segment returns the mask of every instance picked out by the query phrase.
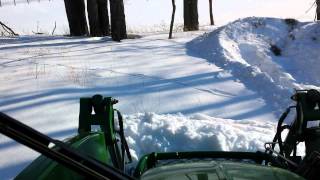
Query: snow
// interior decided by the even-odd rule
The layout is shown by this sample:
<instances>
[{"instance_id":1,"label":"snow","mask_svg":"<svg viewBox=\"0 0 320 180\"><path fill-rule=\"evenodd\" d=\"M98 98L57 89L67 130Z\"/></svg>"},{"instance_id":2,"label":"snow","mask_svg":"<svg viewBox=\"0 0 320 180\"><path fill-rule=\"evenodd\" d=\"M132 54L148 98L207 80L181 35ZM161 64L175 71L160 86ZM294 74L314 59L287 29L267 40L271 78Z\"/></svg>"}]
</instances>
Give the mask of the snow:
<instances>
[{"instance_id":1,"label":"snow","mask_svg":"<svg viewBox=\"0 0 320 180\"><path fill-rule=\"evenodd\" d=\"M162 115L151 113L140 113L131 115L125 117L125 134L126 134L133 158L136 160L143 155L152 152L159 152L192 151L212 150L223 151L252 151L263 150L264 142L271 141L270 136L265 136L265 134L273 134L275 129L274 123L270 122L252 121L236 121L228 119L223 119L211 117L203 114L198 114L188 117L181 114L171 115L173 114Z\"/></svg>"},{"instance_id":2,"label":"snow","mask_svg":"<svg viewBox=\"0 0 320 180\"><path fill-rule=\"evenodd\" d=\"M79 98L85 96L91 96L98 93L117 98L120 102L116 107L125 114L142 117L139 113L156 113L160 117L164 114L170 114L173 118L175 114L182 113L186 116L202 113L219 118L225 118L237 120L268 121L275 119L271 107L266 104L262 98L254 92L249 90L227 71L207 62L207 60L188 55L185 43L204 32L190 32L186 33L175 34L176 39L168 40L166 34L161 34L115 43L108 38L80 38L33 36L24 36L17 38L3 39L0 48L3 53L0 54L1 64L0 110L9 114L36 129L55 138L63 139L75 133L77 126ZM13 142L4 136L0 136L1 148L1 154L6 155L0 157L0 172L4 173L3 177L10 178L24 168L37 154ZM146 151L137 146L131 146L137 157ZM132 133L132 141L138 143L141 138ZM151 140L153 133L146 136L145 140ZM172 139L171 144L179 143L179 139ZM205 141L200 142L204 136L198 136L199 142L205 145ZM181 135L188 139L188 135L181 131ZM224 145L223 148L232 149L232 146ZM130 124L130 118L126 122ZM217 144L216 140L211 144Z\"/></svg>"},{"instance_id":3,"label":"snow","mask_svg":"<svg viewBox=\"0 0 320 180\"><path fill-rule=\"evenodd\" d=\"M119 43L113 42L108 38L74 38L59 36L23 36L15 38L0 38L0 65L1 69L0 84L0 111L7 113L34 128L54 138L63 139L76 133L80 97L101 94L114 97L121 102L115 106L124 114L125 124L125 132L130 148L135 160L147 153L154 151L218 150L229 151L250 151L263 150L264 143L272 140L275 132L276 119L284 108L291 104L289 98L294 88L319 87L319 82L316 77L320 70L318 56L320 27L318 23L298 22L293 28L282 19L250 17L239 20L209 31L175 33L173 40L167 40L167 34L146 35L139 39L128 39ZM4 179L12 178L31 162L38 154L0 135L0 176ZM270 49L273 44L281 49L281 56L276 56Z\"/></svg>"},{"instance_id":4,"label":"snow","mask_svg":"<svg viewBox=\"0 0 320 180\"><path fill-rule=\"evenodd\" d=\"M297 21L295 26L288 25L285 20L281 19L267 18L258 18L252 17L235 21L217 30L199 37L188 44L191 50L200 52L199 56L204 58L224 69L228 70L250 89L260 94L267 103L282 111L290 102L289 97L294 93L293 89L317 88L319 85L317 78L319 71L318 51L319 47L316 36L319 30L319 25L316 23L301 23ZM281 49L282 55L277 57L272 51L270 46L276 46Z\"/></svg>"}]
</instances>

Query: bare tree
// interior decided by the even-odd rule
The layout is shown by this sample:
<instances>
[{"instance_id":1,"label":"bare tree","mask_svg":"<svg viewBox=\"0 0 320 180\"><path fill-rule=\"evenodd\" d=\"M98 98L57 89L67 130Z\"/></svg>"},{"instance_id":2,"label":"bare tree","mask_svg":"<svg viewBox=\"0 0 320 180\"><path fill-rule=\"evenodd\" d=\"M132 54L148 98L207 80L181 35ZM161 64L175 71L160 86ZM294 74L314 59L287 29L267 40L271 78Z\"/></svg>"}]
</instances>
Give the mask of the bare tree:
<instances>
[{"instance_id":1,"label":"bare tree","mask_svg":"<svg viewBox=\"0 0 320 180\"><path fill-rule=\"evenodd\" d=\"M108 14L108 1L106 0L87 0L87 9L89 22L90 28L90 35L93 36L105 36L110 35L109 15Z\"/></svg>"},{"instance_id":2,"label":"bare tree","mask_svg":"<svg viewBox=\"0 0 320 180\"><path fill-rule=\"evenodd\" d=\"M316 12L316 19L319 20L320 20L320 0L316 0L316 7L317 5Z\"/></svg>"},{"instance_id":3,"label":"bare tree","mask_svg":"<svg viewBox=\"0 0 320 180\"><path fill-rule=\"evenodd\" d=\"M214 25L213 13L212 4L212 0L209 0L209 8L210 20L210 24L213 25Z\"/></svg>"},{"instance_id":4,"label":"bare tree","mask_svg":"<svg viewBox=\"0 0 320 180\"><path fill-rule=\"evenodd\" d=\"M73 36L81 36L88 35L88 29L85 12L85 5L84 0L64 0L67 17L69 23L70 35Z\"/></svg>"},{"instance_id":5,"label":"bare tree","mask_svg":"<svg viewBox=\"0 0 320 180\"><path fill-rule=\"evenodd\" d=\"M115 41L119 41L127 38L126 25L125 17L124 6L123 0L110 0L110 4L111 20L111 35L113 40Z\"/></svg>"},{"instance_id":6,"label":"bare tree","mask_svg":"<svg viewBox=\"0 0 320 180\"><path fill-rule=\"evenodd\" d=\"M198 0L184 0L184 31L188 31L199 30L198 13Z\"/></svg>"},{"instance_id":7,"label":"bare tree","mask_svg":"<svg viewBox=\"0 0 320 180\"><path fill-rule=\"evenodd\" d=\"M172 39L172 33L174 24L175 14L176 9L175 0L172 0L172 9L173 7L172 12L171 21L170 26L169 39Z\"/></svg>"}]
</instances>

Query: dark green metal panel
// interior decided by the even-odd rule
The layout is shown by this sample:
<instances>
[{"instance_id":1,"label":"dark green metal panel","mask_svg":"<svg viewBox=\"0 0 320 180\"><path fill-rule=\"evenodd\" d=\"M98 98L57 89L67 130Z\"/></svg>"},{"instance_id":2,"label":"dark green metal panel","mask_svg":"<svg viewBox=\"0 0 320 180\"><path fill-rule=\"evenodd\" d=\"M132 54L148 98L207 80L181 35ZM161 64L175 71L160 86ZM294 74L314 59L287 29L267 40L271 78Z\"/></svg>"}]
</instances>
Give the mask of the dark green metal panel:
<instances>
[{"instance_id":1,"label":"dark green metal panel","mask_svg":"<svg viewBox=\"0 0 320 180\"><path fill-rule=\"evenodd\" d=\"M123 170L124 169L123 158L121 154L117 143L114 126L114 110L113 105L117 103L118 101L110 97L104 97L100 95L96 95L90 98L81 98L80 101L79 127L78 130L79 134L91 132L91 125L99 125L101 130L105 135L105 142L107 151L111 154L112 157L113 167Z\"/></svg>"},{"instance_id":2,"label":"dark green metal panel","mask_svg":"<svg viewBox=\"0 0 320 180\"><path fill-rule=\"evenodd\" d=\"M112 97L107 97L103 98L102 96L98 95L95 96L91 98L81 98L80 100L80 104L79 123L78 132L79 134L91 132L91 126L94 125L99 125L102 131L108 133L107 140L110 144L111 143L115 140L114 129L114 111L113 106L117 101L111 98Z\"/></svg>"},{"instance_id":3,"label":"dark green metal panel","mask_svg":"<svg viewBox=\"0 0 320 180\"><path fill-rule=\"evenodd\" d=\"M110 97L104 97L100 95L96 95L90 98L81 98L80 103L79 124L78 131L79 135L67 141L67 143L77 151L93 158L103 163L105 163L120 170L124 170L124 158L121 154L117 143L115 127L114 126L114 110L113 105L117 103L118 101ZM21 173L17 177L17 179L57 179L61 180L68 179L83 179L82 177L61 165L43 156L40 156L29 166ZM101 129L97 132L92 132L92 125L98 125Z\"/></svg>"},{"instance_id":4,"label":"dark green metal panel","mask_svg":"<svg viewBox=\"0 0 320 180\"><path fill-rule=\"evenodd\" d=\"M238 159L249 159L261 164L263 160L267 160L270 158L267 154L259 152L253 153L255 152L236 152L206 151L196 151L192 152L177 152L157 153L153 153L143 156L140 160L138 164L134 173L134 177L138 177L142 174L147 170L152 168L155 167L158 160L179 159L206 158L217 158Z\"/></svg>"},{"instance_id":5,"label":"dark green metal panel","mask_svg":"<svg viewBox=\"0 0 320 180\"><path fill-rule=\"evenodd\" d=\"M136 178L147 179L187 179L185 180L196 179L203 180L210 179L304 179L299 176L286 170L261 165L263 160L270 160L271 157L267 154L259 152L210 152L200 151L198 152L189 152L157 153L153 153L143 156L140 160L136 168L134 175ZM162 160L176 160L178 163L168 164L159 164L157 163ZM231 162L230 160L237 160L251 160L252 163L241 163ZM198 159L198 163L184 161L190 159ZM212 159L221 159L216 161Z\"/></svg>"},{"instance_id":6,"label":"dark green metal panel","mask_svg":"<svg viewBox=\"0 0 320 180\"><path fill-rule=\"evenodd\" d=\"M78 130L79 134L81 134L91 132L91 126L94 125L99 125L101 130L105 133L106 133L106 144L108 145L112 145L116 143L116 140L114 126L114 110L113 105L118 102L110 97L106 97L104 98L100 95L96 95L91 98L81 98L80 101L79 127Z\"/></svg>"},{"instance_id":7,"label":"dark green metal panel","mask_svg":"<svg viewBox=\"0 0 320 180\"><path fill-rule=\"evenodd\" d=\"M84 179L83 177L59 164L49 159L44 156L40 156L34 161L23 171L15 179L36 179L61 180L80 179ZM112 165L110 154L107 152L105 144L104 134L100 132L101 133L90 133L77 136L67 141L72 147L78 151L103 163L107 164Z\"/></svg>"}]
</instances>

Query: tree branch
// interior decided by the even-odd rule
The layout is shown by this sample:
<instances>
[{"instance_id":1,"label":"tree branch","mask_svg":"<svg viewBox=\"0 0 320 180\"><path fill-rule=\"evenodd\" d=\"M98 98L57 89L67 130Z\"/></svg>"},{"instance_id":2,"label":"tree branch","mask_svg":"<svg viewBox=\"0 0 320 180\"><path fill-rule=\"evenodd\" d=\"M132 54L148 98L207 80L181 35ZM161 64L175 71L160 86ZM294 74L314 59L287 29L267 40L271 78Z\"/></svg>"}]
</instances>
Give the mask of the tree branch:
<instances>
[{"instance_id":1,"label":"tree branch","mask_svg":"<svg viewBox=\"0 0 320 180\"><path fill-rule=\"evenodd\" d=\"M172 5L173 9L172 14L170 26L169 39L172 39L172 34L174 22L175 14L176 9L175 0L172 0Z\"/></svg>"},{"instance_id":2,"label":"tree branch","mask_svg":"<svg viewBox=\"0 0 320 180\"><path fill-rule=\"evenodd\" d=\"M16 33L10 28L0 21L0 25L4 28L4 30L10 34L16 36L20 36Z\"/></svg>"}]
</instances>

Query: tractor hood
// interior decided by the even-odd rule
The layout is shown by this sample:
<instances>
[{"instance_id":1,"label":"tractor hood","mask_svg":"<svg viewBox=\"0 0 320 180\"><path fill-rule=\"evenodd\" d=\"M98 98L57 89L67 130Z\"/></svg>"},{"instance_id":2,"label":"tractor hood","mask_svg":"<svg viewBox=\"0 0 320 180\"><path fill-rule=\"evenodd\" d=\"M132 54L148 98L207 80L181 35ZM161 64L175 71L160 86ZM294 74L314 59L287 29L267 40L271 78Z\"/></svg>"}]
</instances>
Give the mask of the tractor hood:
<instances>
[{"instance_id":1,"label":"tractor hood","mask_svg":"<svg viewBox=\"0 0 320 180\"><path fill-rule=\"evenodd\" d=\"M238 162L218 161L202 161L198 162L188 162L190 163L183 162L166 165L161 166L150 169L141 175L141 179L146 180L152 179L155 180L159 179L164 180L174 179L177 180L218 180L222 179L227 180L241 180L248 179L271 180L269 179L277 180L288 179L292 180L305 179L297 175L288 171L279 168L264 166Z\"/></svg>"}]
</instances>

